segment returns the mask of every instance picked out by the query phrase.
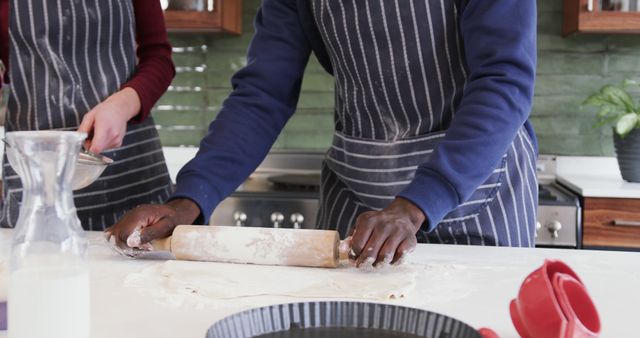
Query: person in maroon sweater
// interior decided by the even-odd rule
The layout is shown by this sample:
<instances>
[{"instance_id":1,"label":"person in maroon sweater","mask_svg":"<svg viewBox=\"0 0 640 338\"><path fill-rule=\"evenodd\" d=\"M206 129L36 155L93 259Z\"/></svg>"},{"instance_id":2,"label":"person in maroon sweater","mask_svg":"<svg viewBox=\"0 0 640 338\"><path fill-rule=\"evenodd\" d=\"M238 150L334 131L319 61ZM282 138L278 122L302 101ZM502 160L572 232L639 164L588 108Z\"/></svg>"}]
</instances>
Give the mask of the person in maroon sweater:
<instances>
[{"instance_id":1,"label":"person in maroon sweater","mask_svg":"<svg viewBox=\"0 0 640 338\"><path fill-rule=\"evenodd\" d=\"M0 0L0 56L6 68L4 79L5 87L11 82L5 122L5 131L55 129L60 130L76 130L88 133L89 137L85 145L90 151L103 154L116 160L94 184L75 193L75 202L83 227L100 231L116 222L127 210L142 203L161 202L170 195L170 181L155 124L149 115L152 107L168 88L175 74L160 2L156 0L72 1ZM3 172L4 189L0 226L11 227L15 224L21 192L20 180L8 165Z\"/></svg>"}]
</instances>

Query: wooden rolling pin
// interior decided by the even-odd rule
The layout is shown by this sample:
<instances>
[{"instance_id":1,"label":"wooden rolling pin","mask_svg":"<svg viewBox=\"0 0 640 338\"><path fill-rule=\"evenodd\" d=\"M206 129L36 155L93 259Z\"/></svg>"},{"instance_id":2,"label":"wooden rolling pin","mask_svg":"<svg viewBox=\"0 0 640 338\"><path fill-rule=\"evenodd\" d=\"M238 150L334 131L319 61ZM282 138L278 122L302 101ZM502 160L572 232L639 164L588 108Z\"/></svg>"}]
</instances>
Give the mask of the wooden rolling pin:
<instances>
[{"instance_id":1,"label":"wooden rolling pin","mask_svg":"<svg viewBox=\"0 0 640 338\"><path fill-rule=\"evenodd\" d=\"M264 265L279 265L332 268L337 267L340 258L339 249L339 235L337 231L296 229L219 226L192 226L182 225L175 228L171 237L150 242L156 251L170 251L179 260L208 261L257 264Z\"/></svg>"}]
</instances>

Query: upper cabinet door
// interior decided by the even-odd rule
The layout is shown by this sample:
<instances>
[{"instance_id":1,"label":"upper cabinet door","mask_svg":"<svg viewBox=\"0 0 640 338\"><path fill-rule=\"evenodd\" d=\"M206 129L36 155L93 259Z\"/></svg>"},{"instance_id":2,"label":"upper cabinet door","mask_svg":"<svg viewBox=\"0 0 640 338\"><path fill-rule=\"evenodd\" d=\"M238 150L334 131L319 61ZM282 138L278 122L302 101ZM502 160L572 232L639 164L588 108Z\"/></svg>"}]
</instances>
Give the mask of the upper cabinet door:
<instances>
[{"instance_id":1,"label":"upper cabinet door","mask_svg":"<svg viewBox=\"0 0 640 338\"><path fill-rule=\"evenodd\" d=\"M563 33L565 36L574 33L629 33L636 34L640 33L640 0L564 0L564 12Z\"/></svg>"},{"instance_id":2,"label":"upper cabinet door","mask_svg":"<svg viewBox=\"0 0 640 338\"><path fill-rule=\"evenodd\" d=\"M242 34L242 0L161 0L164 10L166 26L169 32L218 32L234 34Z\"/></svg>"}]
</instances>

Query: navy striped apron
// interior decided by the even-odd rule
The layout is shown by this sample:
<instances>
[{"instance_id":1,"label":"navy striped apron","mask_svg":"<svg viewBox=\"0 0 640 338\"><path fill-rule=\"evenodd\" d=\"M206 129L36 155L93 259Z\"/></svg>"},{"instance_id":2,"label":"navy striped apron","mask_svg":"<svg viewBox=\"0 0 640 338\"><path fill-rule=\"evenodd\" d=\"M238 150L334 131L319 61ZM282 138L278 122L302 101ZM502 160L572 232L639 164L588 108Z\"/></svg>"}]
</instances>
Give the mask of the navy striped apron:
<instances>
[{"instance_id":1,"label":"navy striped apron","mask_svg":"<svg viewBox=\"0 0 640 338\"><path fill-rule=\"evenodd\" d=\"M136 68L135 18L132 0L59 0L55 1L11 0L9 29L10 39L10 78L12 83L5 123L5 131L54 129L61 130L76 130L85 113L120 89L121 85L130 79ZM84 228L88 230L102 230L116 222L128 210L142 203L162 202L170 195L170 181L154 119L150 118L141 123L129 123L122 147L103 153L115 160L95 183L74 193L75 205ZM22 192L20 179L4 157L3 162L3 176L4 188L0 226L12 227L16 224Z\"/></svg>"},{"instance_id":2,"label":"navy striped apron","mask_svg":"<svg viewBox=\"0 0 640 338\"><path fill-rule=\"evenodd\" d=\"M383 209L411 182L419 165L427 161L440 140L444 137L462 97L469 74L460 33L458 9L454 0L391 1L387 0L311 0L314 19L328 51L334 71L336 87L335 134L322 171L321 204L318 220L319 227L337 229L343 238L349 233L357 216L363 212ZM537 203L537 184L535 172L535 150L524 126L518 132L513 142L486 182L479 186L469 199L450 212L432 232L417 234L419 242L458 244L520 246L533 246Z\"/></svg>"}]
</instances>

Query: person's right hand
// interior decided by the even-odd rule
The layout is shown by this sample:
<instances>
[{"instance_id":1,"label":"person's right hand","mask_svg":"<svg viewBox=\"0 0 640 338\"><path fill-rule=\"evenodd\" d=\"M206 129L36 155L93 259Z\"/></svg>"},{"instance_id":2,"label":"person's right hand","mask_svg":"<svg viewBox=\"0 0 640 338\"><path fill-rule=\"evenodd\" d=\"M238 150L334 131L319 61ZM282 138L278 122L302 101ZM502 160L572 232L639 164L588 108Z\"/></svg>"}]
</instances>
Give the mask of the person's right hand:
<instances>
[{"instance_id":1,"label":"person's right hand","mask_svg":"<svg viewBox=\"0 0 640 338\"><path fill-rule=\"evenodd\" d=\"M117 223L105 230L105 237L111 243L122 253L129 256L134 256L141 251L147 251L151 249L149 244L152 240L164 238L170 236L177 225L188 224L192 224L197 218L200 213L200 210L196 203L188 199L175 199L165 204L157 205L141 205L130 211L121 218Z\"/></svg>"},{"instance_id":2,"label":"person's right hand","mask_svg":"<svg viewBox=\"0 0 640 338\"><path fill-rule=\"evenodd\" d=\"M86 133L91 136L85 141L85 148L94 153L100 153L104 151L116 148L121 146L125 135L127 131L127 123L140 112L141 106L140 99L137 93L134 89L127 87L115 93L102 102L97 105L84 115L80 125L77 131Z\"/></svg>"}]
</instances>

